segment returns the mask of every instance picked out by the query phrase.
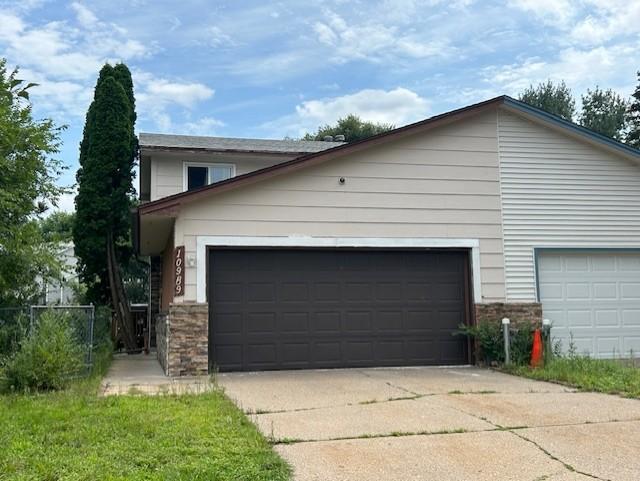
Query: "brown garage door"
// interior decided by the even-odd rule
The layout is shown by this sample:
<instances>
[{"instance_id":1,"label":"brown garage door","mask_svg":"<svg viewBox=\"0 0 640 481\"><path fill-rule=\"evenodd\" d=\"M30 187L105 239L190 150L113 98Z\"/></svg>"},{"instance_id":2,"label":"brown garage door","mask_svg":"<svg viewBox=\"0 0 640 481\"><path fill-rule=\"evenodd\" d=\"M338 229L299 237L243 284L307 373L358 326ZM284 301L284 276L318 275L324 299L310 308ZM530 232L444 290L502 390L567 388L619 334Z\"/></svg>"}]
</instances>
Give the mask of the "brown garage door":
<instances>
[{"instance_id":1,"label":"brown garage door","mask_svg":"<svg viewBox=\"0 0 640 481\"><path fill-rule=\"evenodd\" d=\"M467 253L457 251L299 250L211 250L210 255L209 278L210 325L209 366L223 371L413 365L449 365L469 362L464 337L451 335L466 318L466 296L468 283L465 279Z\"/></svg>"}]
</instances>

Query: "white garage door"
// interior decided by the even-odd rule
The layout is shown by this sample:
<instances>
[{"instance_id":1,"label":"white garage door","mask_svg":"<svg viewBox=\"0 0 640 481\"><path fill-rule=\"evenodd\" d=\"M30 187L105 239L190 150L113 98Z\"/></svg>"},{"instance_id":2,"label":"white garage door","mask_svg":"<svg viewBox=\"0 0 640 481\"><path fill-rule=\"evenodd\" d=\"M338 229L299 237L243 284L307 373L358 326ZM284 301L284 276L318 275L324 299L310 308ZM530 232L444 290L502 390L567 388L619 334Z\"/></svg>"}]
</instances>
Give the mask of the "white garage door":
<instances>
[{"instance_id":1,"label":"white garage door","mask_svg":"<svg viewBox=\"0 0 640 481\"><path fill-rule=\"evenodd\" d=\"M564 351L568 348L571 333L578 353L588 352L599 358L628 357L632 350L636 357L640 352L640 253L613 253L609 251L599 253L541 253L538 258L539 295L545 317L553 321L552 336L561 340Z\"/></svg>"}]
</instances>

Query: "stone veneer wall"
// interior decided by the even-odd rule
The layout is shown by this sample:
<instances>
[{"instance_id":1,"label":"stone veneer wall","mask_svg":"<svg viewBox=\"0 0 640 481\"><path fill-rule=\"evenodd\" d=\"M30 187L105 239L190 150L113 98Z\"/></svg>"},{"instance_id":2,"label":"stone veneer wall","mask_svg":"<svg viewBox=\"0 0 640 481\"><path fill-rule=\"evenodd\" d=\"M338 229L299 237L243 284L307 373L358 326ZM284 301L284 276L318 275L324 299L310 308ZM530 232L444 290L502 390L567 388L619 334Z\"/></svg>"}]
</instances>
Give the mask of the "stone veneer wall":
<instances>
[{"instance_id":1,"label":"stone veneer wall","mask_svg":"<svg viewBox=\"0 0 640 481\"><path fill-rule=\"evenodd\" d=\"M165 313L158 313L155 317L155 333L157 356L159 362L166 375L168 361L167 357L168 351L168 315Z\"/></svg>"},{"instance_id":2,"label":"stone veneer wall","mask_svg":"<svg viewBox=\"0 0 640 481\"><path fill-rule=\"evenodd\" d=\"M539 303L488 303L484 304L475 304L475 316L476 322L494 321L501 322L502 318L509 318L512 323L531 322L529 323L540 325L542 321L542 305Z\"/></svg>"},{"instance_id":3,"label":"stone veneer wall","mask_svg":"<svg viewBox=\"0 0 640 481\"><path fill-rule=\"evenodd\" d=\"M208 303L185 303L183 304L171 304L168 313L168 337L166 374L170 376L197 375L208 375Z\"/></svg>"}]
</instances>

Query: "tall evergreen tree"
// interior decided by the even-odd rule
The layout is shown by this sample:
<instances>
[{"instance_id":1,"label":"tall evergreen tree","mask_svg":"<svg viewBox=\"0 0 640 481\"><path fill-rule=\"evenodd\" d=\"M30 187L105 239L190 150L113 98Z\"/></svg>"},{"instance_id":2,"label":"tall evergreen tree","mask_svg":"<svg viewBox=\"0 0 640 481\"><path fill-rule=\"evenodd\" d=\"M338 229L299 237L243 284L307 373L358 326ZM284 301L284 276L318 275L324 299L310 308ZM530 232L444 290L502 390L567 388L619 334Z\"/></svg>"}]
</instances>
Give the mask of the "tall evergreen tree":
<instances>
[{"instance_id":1,"label":"tall evergreen tree","mask_svg":"<svg viewBox=\"0 0 640 481\"><path fill-rule=\"evenodd\" d=\"M130 349L136 348L128 302L122 283L120 266L129 262L131 256L129 211L133 192L133 170L136 158L136 141L134 131L135 113L132 81L129 71L123 63L113 67L107 64L101 69L95 90L94 99L88 110L80 150L80 168L77 175L78 191L76 198L76 216L73 233L76 254L79 259L81 281L87 286L87 297L97 303L109 300L115 311L125 345Z\"/></svg>"},{"instance_id":2,"label":"tall evergreen tree","mask_svg":"<svg viewBox=\"0 0 640 481\"><path fill-rule=\"evenodd\" d=\"M627 111L627 118L628 132L625 140L627 144L640 149L640 70L637 72L638 84L632 96L633 100L629 103Z\"/></svg>"},{"instance_id":3,"label":"tall evergreen tree","mask_svg":"<svg viewBox=\"0 0 640 481\"><path fill-rule=\"evenodd\" d=\"M563 81L558 84L554 84L550 79L544 82L535 87L532 84L519 95L519 100L528 104L565 119L571 121L574 117L576 113L575 101L572 93L568 86Z\"/></svg>"},{"instance_id":4,"label":"tall evergreen tree","mask_svg":"<svg viewBox=\"0 0 640 481\"><path fill-rule=\"evenodd\" d=\"M627 102L620 96L610 89L605 91L596 86L594 90L588 89L586 94L582 96L582 109L579 120L581 125L594 131L617 140L622 140L626 125L626 120Z\"/></svg>"}]
</instances>

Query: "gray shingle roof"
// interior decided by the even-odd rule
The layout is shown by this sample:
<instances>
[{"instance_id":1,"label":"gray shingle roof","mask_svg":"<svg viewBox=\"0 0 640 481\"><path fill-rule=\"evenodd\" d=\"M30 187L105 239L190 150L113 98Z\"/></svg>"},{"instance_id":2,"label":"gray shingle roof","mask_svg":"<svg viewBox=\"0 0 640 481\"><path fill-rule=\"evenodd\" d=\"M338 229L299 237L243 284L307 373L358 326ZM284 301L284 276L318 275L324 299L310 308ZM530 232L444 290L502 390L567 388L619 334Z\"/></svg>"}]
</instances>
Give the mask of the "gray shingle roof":
<instances>
[{"instance_id":1,"label":"gray shingle roof","mask_svg":"<svg viewBox=\"0 0 640 481\"><path fill-rule=\"evenodd\" d=\"M344 144L341 142L285 140L263 139L233 138L198 136L146 133L138 133L140 147L200 149L227 151L264 152L281 153L314 153Z\"/></svg>"}]
</instances>

